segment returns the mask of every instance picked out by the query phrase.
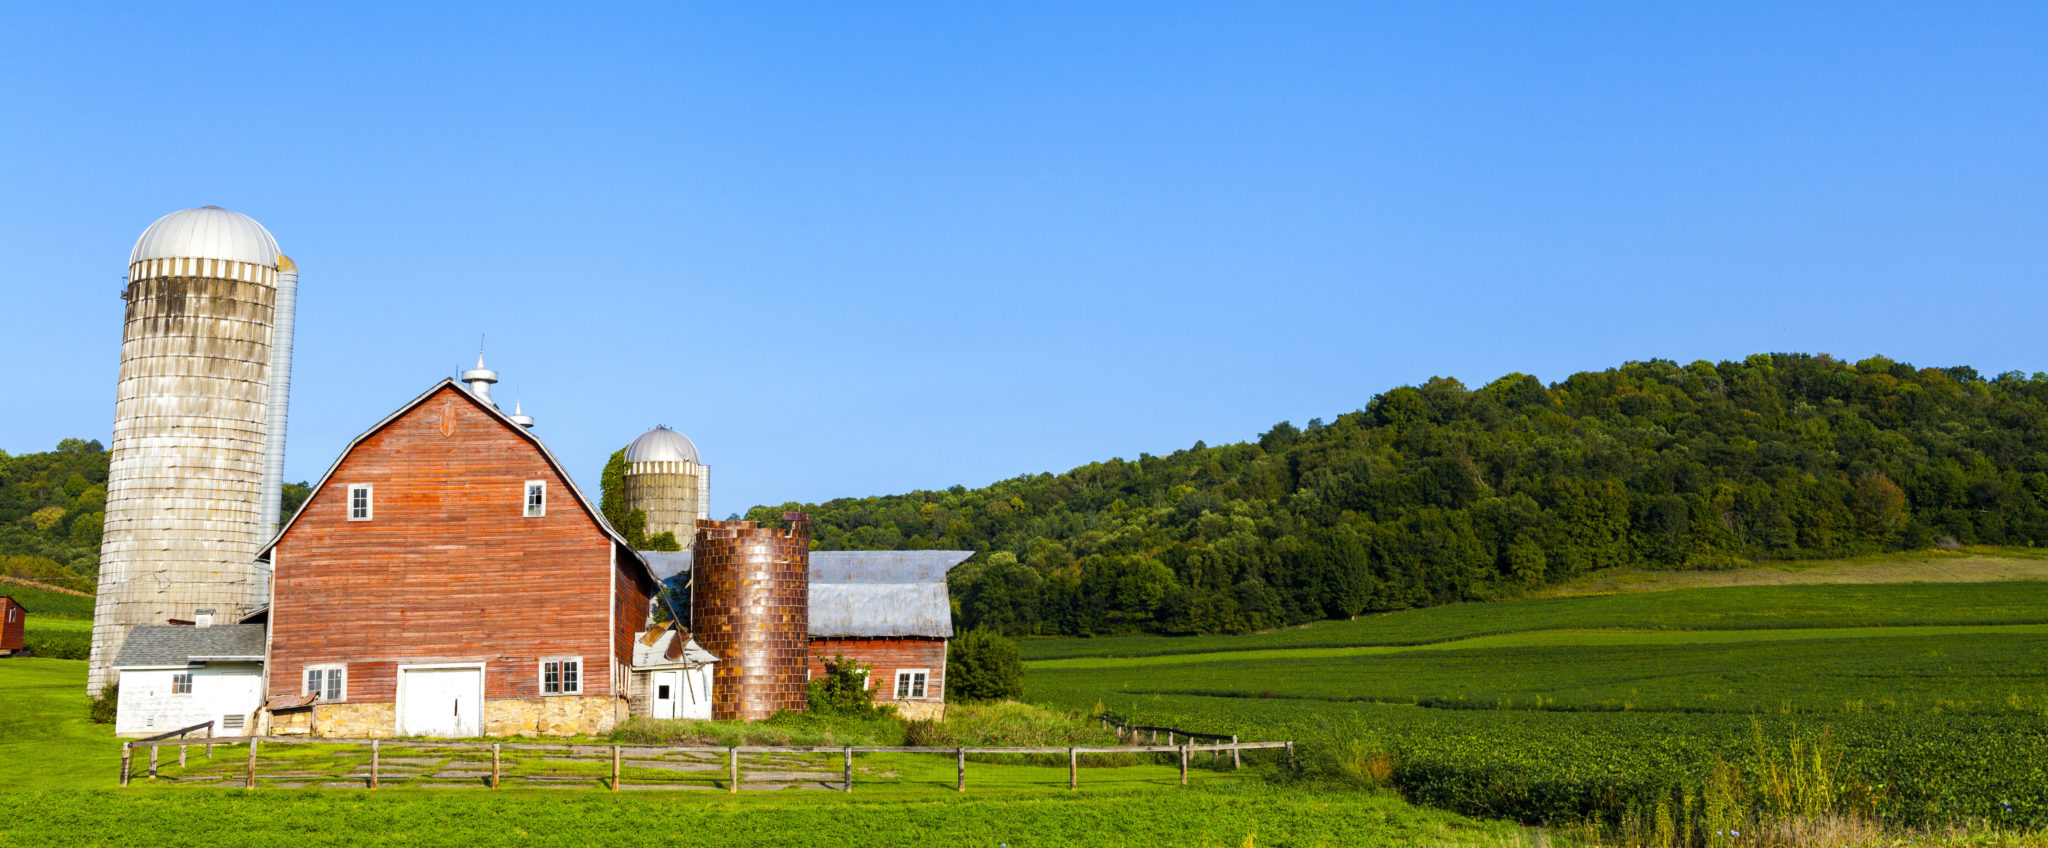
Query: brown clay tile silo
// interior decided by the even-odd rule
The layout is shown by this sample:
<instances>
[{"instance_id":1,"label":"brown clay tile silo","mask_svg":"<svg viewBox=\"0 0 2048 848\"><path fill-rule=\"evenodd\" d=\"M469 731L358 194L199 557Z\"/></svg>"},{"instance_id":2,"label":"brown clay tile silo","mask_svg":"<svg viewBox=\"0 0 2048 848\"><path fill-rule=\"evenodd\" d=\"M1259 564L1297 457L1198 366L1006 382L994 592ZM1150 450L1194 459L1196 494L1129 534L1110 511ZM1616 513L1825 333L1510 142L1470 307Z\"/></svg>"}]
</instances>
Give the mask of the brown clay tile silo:
<instances>
[{"instance_id":1,"label":"brown clay tile silo","mask_svg":"<svg viewBox=\"0 0 2048 848\"><path fill-rule=\"evenodd\" d=\"M803 711L807 706L808 650L808 518L792 513L790 530L762 528L752 521L698 520L692 570L692 611L694 635L699 644L721 659L713 667L712 718L758 720L784 710Z\"/></svg>"}]
</instances>

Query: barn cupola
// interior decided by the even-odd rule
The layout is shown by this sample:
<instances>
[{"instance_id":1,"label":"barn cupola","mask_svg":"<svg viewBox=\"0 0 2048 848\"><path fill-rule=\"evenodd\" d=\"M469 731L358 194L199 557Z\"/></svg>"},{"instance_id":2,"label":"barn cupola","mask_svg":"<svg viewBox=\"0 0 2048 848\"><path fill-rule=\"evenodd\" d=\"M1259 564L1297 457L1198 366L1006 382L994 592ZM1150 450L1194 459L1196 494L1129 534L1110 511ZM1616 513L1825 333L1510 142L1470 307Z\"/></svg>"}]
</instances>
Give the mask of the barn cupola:
<instances>
[{"instance_id":1,"label":"barn cupola","mask_svg":"<svg viewBox=\"0 0 2048 848\"><path fill-rule=\"evenodd\" d=\"M498 373L485 367L482 353L480 351L476 367L461 373L460 380L468 384L472 393L485 402L491 404L495 409L496 405L490 394L490 386L498 381Z\"/></svg>"},{"instance_id":2,"label":"barn cupola","mask_svg":"<svg viewBox=\"0 0 2048 848\"><path fill-rule=\"evenodd\" d=\"M522 402L515 398L515 410L513 414L509 416L510 420L524 428L530 430L535 426L535 421L533 417L523 413Z\"/></svg>"}]
</instances>

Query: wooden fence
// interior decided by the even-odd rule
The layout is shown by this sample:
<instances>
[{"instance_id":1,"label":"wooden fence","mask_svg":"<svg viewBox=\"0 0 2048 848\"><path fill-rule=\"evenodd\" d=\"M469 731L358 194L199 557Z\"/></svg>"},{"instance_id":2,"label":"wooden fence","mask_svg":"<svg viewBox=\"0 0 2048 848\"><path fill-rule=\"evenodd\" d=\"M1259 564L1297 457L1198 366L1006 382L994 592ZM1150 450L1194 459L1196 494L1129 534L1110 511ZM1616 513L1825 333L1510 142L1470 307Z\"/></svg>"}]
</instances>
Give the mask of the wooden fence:
<instances>
[{"instance_id":1,"label":"wooden fence","mask_svg":"<svg viewBox=\"0 0 2048 848\"><path fill-rule=\"evenodd\" d=\"M1081 754L1177 753L1181 785L1187 785L1190 759L1196 752L1209 751L1213 762L1223 750L1231 752L1233 769L1241 767L1240 753L1247 750L1284 749L1291 764L1293 757L1293 741L1195 743L1191 741L1176 745L1025 747L833 746L693 746L459 742L422 739L378 739L255 736L247 737L208 737L205 743L209 760L213 746L248 745L248 756L244 787L256 788L259 746L269 744L370 745L370 766L366 787L378 789L384 748L423 748L441 750L489 750L491 757L490 788L501 786L503 751L567 751L571 757L609 758L611 769L609 788L615 792L622 786L622 762L625 752L646 753L724 754L728 767L727 791L739 792L742 774L741 754L842 754L843 774L839 791L852 792L854 755L879 753L950 754L956 759L956 791L966 791L966 755L1066 755L1069 767L1068 789L1078 789ZM150 777L156 777L157 748L179 745L181 767L185 762L184 746L191 744L183 734L212 725L207 723L123 744L120 785L130 785L133 748L150 748Z\"/></svg>"}]
</instances>

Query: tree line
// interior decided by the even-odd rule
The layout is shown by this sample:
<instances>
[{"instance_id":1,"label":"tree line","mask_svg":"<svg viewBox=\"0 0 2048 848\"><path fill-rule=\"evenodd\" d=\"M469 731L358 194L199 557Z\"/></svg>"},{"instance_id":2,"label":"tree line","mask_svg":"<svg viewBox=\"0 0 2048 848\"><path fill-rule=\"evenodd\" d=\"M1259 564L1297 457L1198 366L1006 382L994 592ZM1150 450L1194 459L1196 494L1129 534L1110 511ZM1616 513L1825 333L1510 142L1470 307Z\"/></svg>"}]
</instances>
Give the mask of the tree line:
<instances>
[{"instance_id":1,"label":"tree line","mask_svg":"<svg viewBox=\"0 0 2048 848\"><path fill-rule=\"evenodd\" d=\"M1965 544L2032 545L2048 540L2048 375L2011 372L1987 379L1969 367L1917 368L1879 356L1851 364L1824 355L1772 354L1719 363L1635 362L1546 385L1528 374L1509 374L1475 390L1446 377L1381 393L1359 410L1301 427L1281 422L1254 441L1093 463L1059 474L1025 475L983 487L754 507L746 517L776 526L788 509L810 512L818 549L972 549L979 553L950 577L957 623L1010 634L1229 633L1433 604L1507 597L1602 568L1725 569L1763 560L1830 557Z\"/></svg>"},{"instance_id":2,"label":"tree line","mask_svg":"<svg viewBox=\"0 0 2048 848\"><path fill-rule=\"evenodd\" d=\"M0 575L34 580L86 592L96 591L100 549L105 518L110 453L98 440L64 439L51 451L12 455L0 450ZM282 494L281 515L289 517L311 493L308 483L285 484Z\"/></svg>"}]
</instances>

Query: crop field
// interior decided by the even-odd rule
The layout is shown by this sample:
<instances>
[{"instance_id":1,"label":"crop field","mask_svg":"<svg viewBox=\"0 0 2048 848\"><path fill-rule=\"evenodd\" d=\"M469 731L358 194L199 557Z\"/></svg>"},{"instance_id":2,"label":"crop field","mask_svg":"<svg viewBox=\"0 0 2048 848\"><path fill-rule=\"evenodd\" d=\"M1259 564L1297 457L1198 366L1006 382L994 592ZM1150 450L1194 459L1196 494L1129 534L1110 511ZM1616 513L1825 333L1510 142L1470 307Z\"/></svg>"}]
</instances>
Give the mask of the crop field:
<instances>
[{"instance_id":1,"label":"crop field","mask_svg":"<svg viewBox=\"0 0 2048 848\"><path fill-rule=\"evenodd\" d=\"M139 775L128 789L116 789L120 743L106 727L85 721L82 662L33 658L0 660L0 846L132 845L145 834L149 843L236 846L448 845L573 846L847 846L884 845L1011 846L1514 846L1534 843L1522 827L1413 806L1392 793L1289 789L1267 782L1276 768L1270 758L1235 773L1201 764L1183 789L1175 766L1154 762L1082 768L1080 790L1067 791L1065 766L972 762L967 793L955 793L952 759L917 755L861 755L854 792L807 791L794 784L779 791L605 791L593 764L546 763L541 756L514 756L512 773L537 776L541 771L583 780L485 788L474 752L428 752L392 769L415 776L380 789L329 787L360 770L363 753L357 746L283 744L263 751L260 788L251 792L220 781L245 761L245 748L216 749L212 761L191 747L186 769L176 768L176 748L165 749L160 781ZM713 784L644 764L628 770L626 784L667 780ZM780 764L802 772L820 764Z\"/></svg>"},{"instance_id":2,"label":"crop field","mask_svg":"<svg viewBox=\"0 0 2048 848\"><path fill-rule=\"evenodd\" d=\"M30 610L26 625L26 644L40 657L84 660L89 654L94 598L46 590L14 583L0 582L0 594L9 595Z\"/></svg>"},{"instance_id":3,"label":"crop field","mask_svg":"<svg viewBox=\"0 0 2048 848\"><path fill-rule=\"evenodd\" d=\"M1755 586L1675 589L1667 591L1461 604L1395 613L1252 635L1185 637L1138 636L1026 641L1019 645L1027 661L1079 657L1127 657L1273 649L1416 645L1482 636L1545 630L1611 629L1701 631L2035 624L2048 623L2048 582Z\"/></svg>"},{"instance_id":4,"label":"crop field","mask_svg":"<svg viewBox=\"0 0 2048 848\"><path fill-rule=\"evenodd\" d=\"M1722 815L1745 802L1778 814L1827 813L1909 825L1976 824L2025 829L2048 825L2048 589L2048 583L1736 586L1443 607L1245 637L1095 639L1028 643L1027 699L1072 709L1101 708L1134 721L1254 737L1301 739L1309 770L1342 782L1396 787L1414 801L1469 813L1534 822L1620 825L1665 817L1700 825L1715 797Z\"/></svg>"}]
</instances>

